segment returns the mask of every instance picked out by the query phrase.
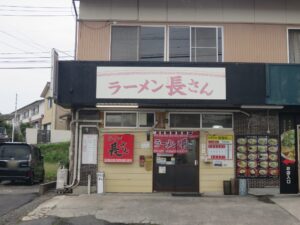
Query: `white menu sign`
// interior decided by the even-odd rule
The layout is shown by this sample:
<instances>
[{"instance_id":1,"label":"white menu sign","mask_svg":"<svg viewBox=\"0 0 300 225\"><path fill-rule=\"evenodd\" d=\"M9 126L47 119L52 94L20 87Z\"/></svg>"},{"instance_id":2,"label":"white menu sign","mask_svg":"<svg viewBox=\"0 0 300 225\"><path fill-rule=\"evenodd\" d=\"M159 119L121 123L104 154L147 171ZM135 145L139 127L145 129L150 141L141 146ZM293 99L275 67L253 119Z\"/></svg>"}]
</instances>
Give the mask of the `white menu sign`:
<instances>
[{"instance_id":1,"label":"white menu sign","mask_svg":"<svg viewBox=\"0 0 300 225\"><path fill-rule=\"evenodd\" d=\"M83 134L82 149L82 164L97 164L97 145L98 135L96 134Z\"/></svg>"}]
</instances>

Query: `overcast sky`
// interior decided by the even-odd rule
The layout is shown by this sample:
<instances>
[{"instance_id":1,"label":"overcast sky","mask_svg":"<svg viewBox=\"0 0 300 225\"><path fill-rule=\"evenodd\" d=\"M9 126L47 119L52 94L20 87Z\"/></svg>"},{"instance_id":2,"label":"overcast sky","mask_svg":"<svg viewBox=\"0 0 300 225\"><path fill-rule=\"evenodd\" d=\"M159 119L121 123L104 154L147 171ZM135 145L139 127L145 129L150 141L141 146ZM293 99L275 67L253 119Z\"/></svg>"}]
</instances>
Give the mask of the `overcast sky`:
<instances>
[{"instance_id":1,"label":"overcast sky","mask_svg":"<svg viewBox=\"0 0 300 225\"><path fill-rule=\"evenodd\" d=\"M15 100L16 92L18 95L18 109L41 98L40 95L47 81L50 81L50 68L44 68L38 69L38 67L50 67L51 48L57 49L60 56L60 60L69 60L74 53L75 27L75 18L71 0L0 0L0 113L5 114L14 111L15 107ZM25 67L28 69L20 69L20 67Z\"/></svg>"}]
</instances>

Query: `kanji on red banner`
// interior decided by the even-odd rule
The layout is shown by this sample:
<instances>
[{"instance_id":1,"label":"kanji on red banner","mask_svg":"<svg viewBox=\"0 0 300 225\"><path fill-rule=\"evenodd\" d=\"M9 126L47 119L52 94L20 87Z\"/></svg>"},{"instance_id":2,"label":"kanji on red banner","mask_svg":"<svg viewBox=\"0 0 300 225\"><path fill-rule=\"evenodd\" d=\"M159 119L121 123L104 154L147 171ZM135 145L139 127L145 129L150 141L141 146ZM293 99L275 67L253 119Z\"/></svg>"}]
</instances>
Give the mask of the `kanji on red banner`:
<instances>
[{"instance_id":1,"label":"kanji on red banner","mask_svg":"<svg viewBox=\"0 0 300 225\"><path fill-rule=\"evenodd\" d=\"M133 161L134 141L134 136L129 134L104 134L104 162L107 163L132 163Z\"/></svg>"},{"instance_id":2,"label":"kanji on red banner","mask_svg":"<svg viewBox=\"0 0 300 225\"><path fill-rule=\"evenodd\" d=\"M153 149L154 153L162 153L173 154L177 153L178 154L184 154L188 152L188 140L190 139L194 139L199 137L199 132L178 132L174 131L176 132L156 132L154 133L153 144Z\"/></svg>"}]
</instances>

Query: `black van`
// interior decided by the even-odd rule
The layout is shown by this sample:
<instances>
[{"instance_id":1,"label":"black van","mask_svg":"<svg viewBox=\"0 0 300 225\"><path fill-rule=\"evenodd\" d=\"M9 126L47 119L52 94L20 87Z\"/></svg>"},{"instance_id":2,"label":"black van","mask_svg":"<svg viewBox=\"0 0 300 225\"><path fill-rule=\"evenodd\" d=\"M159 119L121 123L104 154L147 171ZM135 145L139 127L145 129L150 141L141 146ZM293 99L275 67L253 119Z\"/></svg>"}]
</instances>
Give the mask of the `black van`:
<instances>
[{"instance_id":1,"label":"black van","mask_svg":"<svg viewBox=\"0 0 300 225\"><path fill-rule=\"evenodd\" d=\"M0 143L0 182L4 180L9 180L13 181L18 180L25 180L28 184L32 184L36 182L43 182L45 173L44 170L44 161L39 148L36 147L36 146L24 143L12 143L7 142L3 143Z\"/></svg>"}]
</instances>

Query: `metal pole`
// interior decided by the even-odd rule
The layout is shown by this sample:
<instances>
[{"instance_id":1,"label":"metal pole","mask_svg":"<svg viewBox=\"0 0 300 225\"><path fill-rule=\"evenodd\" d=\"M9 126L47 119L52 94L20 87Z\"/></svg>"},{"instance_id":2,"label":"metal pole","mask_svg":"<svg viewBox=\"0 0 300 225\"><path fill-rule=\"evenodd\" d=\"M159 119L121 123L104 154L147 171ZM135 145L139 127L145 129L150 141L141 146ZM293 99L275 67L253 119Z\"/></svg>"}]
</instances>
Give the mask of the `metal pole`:
<instances>
[{"instance_id":1,"label":"metal pole","mask_svg":"<svg viewBox=\"0 0 300 225\"><path fill-rule=\"evenodd\" d=\"M17 113L17 94L16 92L15 106L15 112L13 124L12 131L12 142L14 142L14 136L15 128Z\"/></svg>"}]
</instances>

